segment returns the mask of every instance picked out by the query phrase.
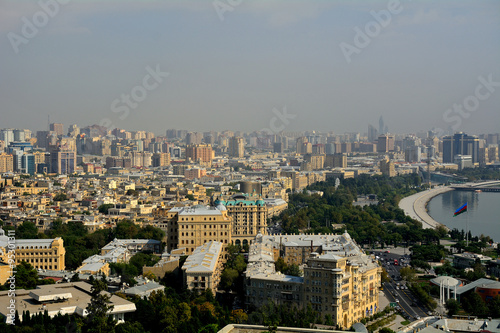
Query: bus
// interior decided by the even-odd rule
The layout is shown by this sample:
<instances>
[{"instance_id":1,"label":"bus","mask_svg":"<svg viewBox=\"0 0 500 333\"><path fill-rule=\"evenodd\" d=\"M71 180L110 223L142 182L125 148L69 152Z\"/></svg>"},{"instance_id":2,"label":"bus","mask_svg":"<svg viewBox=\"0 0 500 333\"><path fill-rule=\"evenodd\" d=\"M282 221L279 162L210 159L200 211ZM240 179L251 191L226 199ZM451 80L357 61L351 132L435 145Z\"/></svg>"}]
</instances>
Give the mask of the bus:
<instances>
[{"instance_id":1,"label":"bus","mask_svg":"<svg viewBox=\"0 0 500 333\"><path fill-rule=\"evenodd\" d=\"M394 259L394 265L396 266L400 265L399 264L397 259Z\"/></svg>"}]
</instances>

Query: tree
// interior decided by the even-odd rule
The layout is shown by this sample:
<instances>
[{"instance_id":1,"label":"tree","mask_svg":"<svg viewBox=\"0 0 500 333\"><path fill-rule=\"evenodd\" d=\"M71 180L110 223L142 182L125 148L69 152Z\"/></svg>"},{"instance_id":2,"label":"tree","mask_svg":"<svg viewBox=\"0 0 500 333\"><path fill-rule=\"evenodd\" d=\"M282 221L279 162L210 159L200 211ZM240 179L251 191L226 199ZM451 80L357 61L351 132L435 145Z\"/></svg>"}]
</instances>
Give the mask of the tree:
<instances>
[{"instance_id":1,"label":"tree","mask_svg":"<svg viewBox=\"0 0 500 333\"><path fill-rule=\"evenodd\" d=\"M416 277L416 273L415 270L409 267L404 267L400 269L400 274L402 278L403 279L408 282L410 283L414 281Z\"/></svg>"},{"instance_id":2,"label":"tree","mask_svg":"<svg viewBox=\"0 0 500 333\"><path fill-rule=\"evenodd\" d=\"M471 292L462 299L462 305L465 311L481 318L483 318L487 316L489 311L488 307L486 305L479 294L475 292Z\"/></svg>"},{"instance_id":3,"label":"tree","mask_svg":"<svg viewBox=\"0 0 500 333\"><path fill-rule=\"evenodd\" d=\"M380 329L379 332L380 333L394 333L396 332L391 329L386 327L384 327Z\"/></svg>"},{"instance_id":4,"label":"tree","mask_svg":"<svg viewBox=\"0 0 500 333\"><path fill-rule=\"evenodd\" d=\"M490 310L490 312L489 316L493 318L500 318L500 298L499 296L495 296L492 300L489 301L488 306Z\"/></svg>"},{"instance_id":5,"label":"tree","mask_svg":"<svg viewBox=\"0 0 500 333\"><path fill-rule=\"evenodd\" d=\"M239 276L238 270L230 268L226 268L221 274L221 278L220 283L223 289L230 289L233 285L236 280Z\"/></svg>"},{"instance_id":6,"label":"tree","mask_svg":"<svg viewBox=\"0 0 500 333\"><path fill-rule=\"evenodd\" d=\"M19 265L16 266L15 280L16 282L16 288L27 289L35 289L39 281L38 272L33 266L23 260Z\"/></svg>"},{"instance_id":7,"label":"tree","mask_svg":"<svg viewBox=\"0 0 500 333\"><path fill-rule=\"evenodd\" d=\"M460 304L457 300L453 299L448 299L446 302L445 306L448 312L448 316L451 317L454 315L456 315L460 310Z\"/></svg>"},{"instance_id":8,"label":"tree","mask_svg":"<svg viewBox=\"0 0 500 333\"><path fill-rule=\"evenodd\" d=\"M86 329L86 333L100 333L115 332L115 325L116 323L111 316L108 316L109 312L113 309L113 305L109 305L111 296L106 293L107 287L106 282L100 279L95 279L92 281L91 294L91 300L87 308L88 313Z\"/></svg>"},{"instance_id":9,"label":"tree","mask_svg":"<svg viewBox=\"0 0 500 333\"><path fill-rule=\"evenodd\" d=\"M16 232L16 236L21 239L35 239L39 238L37 226L33 223L28 221L24 221L20 226L19 225Z\"/></svg>"},{"instance_id":10,"label":"tree","mask_svg":"<svg viewBox=\"0 0 500 333\"><path fill-rule=\"evenodd\" d=\"M98 207L98 211L103 214L107 215L109 209L114 207L114 204L103 204Z\"/></svg>"},{"instance_id":11,"label":"tree","mask_svg":"<svg viewBox=\"0 0 500 333\"><path fill-rule=\"evenodd\" d=\"M57 194L54 197L53 201L64 201L68 200L67 195L65 193L61 192Z\"/></svg>"},{"instance_id":12,"label":"tree","mask_svg":"<svg viewBox=\"0 0 500 333\"><path fill-rule=\"evenodd\" d=\"M297 264L291 264L293 265L289 265L287 270L286 273L288 275L296 276L301 277L303 274L302 270L300 268Z\"/></svg>"}]
</instances>

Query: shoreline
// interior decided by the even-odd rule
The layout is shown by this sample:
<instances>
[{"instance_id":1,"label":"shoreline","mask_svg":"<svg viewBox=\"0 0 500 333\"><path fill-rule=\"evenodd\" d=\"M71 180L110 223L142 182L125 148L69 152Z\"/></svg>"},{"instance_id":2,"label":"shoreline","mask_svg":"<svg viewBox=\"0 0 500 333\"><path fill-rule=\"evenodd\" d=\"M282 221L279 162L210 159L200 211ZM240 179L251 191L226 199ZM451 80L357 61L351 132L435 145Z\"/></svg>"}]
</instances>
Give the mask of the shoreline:
<instances>
[{"instance_id":1,"label":"shoreline","mask_svg":"<svg viewBox=\"0 0 500 333\"><path fill-rule=\"evenodd\" d=\"M442 226L449 230L447 226L441 223L434 220L428 213L427 209L427 205L430 201L430 200L438 195L454 190L453 188L448 186L444 187L440 187L425 191L417 193L413 195L402 199L398 204L399 208L404 210L405 214L413 218L422 223L422 228L437 228L438 226Z\"/></svg>"}]
</instances>

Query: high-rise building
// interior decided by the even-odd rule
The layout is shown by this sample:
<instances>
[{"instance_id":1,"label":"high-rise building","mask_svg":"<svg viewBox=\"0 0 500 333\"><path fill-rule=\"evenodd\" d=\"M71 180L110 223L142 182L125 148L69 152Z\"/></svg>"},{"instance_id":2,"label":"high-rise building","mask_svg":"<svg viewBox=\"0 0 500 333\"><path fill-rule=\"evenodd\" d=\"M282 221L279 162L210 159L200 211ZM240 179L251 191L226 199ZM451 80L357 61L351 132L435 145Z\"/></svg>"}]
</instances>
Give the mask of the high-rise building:
<instances>
[{"instance_id":1,"label":"high-rise building","mask_svg":"<svg viewBox=\"0 0 500 333\"><path fill-rule=\"evenodd\" d=\"M315 154L325 154L326 152L325 148L325 144L316 144L312 145L312 153Z\"/></svg>"},{"instance_id":2,"label":"high-rise building","mask_svg":"<svg viewBox=\"0 0 500 333\"><path fill-rule=\"evenodd\" d=\"M36 134L37 143L37 147L47 149L48 147L48 137L50 132L48 131L37 131Z\"/></svg>"},{"instance_id":3,"label":"high-rise building","mask_svg":"<svg viewBox=\"0 0 500 333\"><path fill-rule=\"evenodd\" d=\"M281 142L277 142L273 143L273 152L276 153L283 153L284 151L284 144Z\"/></svg>"},{"instance_id":4,"label":"high-rise building","mask_svg":"<svg viewBox=\"0 0 500 333\"><path fill-rule=\"evenodd\" d=\"M330 154L326 155L325 162L325 167L332 168L346 168L347 166L347 155L342 153L338 153L334 154Z\"/></svg>"},{"instance_id":5,"label":"high-rise building","mask_svg":"<svg viewBox=\"0 0 500 333\"><path fill-rule=\"evenodd\" d=\"M379 135L377 145L377 152L380 153L385 153L389 152L394 151L394 148L395 140L394 136L387 134L382 134L384 135Z\"/></svg>"},{"instance_id":6,"label":"high-rise building","mask_svg":"<svg viewBox=\"0 0 500 333\"><path fill-rule=\"evenodd\" d=\"M71 174L75 172L76 166L76 161L77 159L75 150L69 150L63 149L58 146L50 146L50 170L52 173L63 174Z\"/></svg>"},{"instance_id":7,"label":"high-rise building","mask_svg":"<svg viewBox=\"0 0 500 333\"><path fill-rule=\"evenodd\" d=\"M212 160L214 156L214 152L211 145L207 144L197 144L195 145L188 145L185 150L185 156L186 160L191 159L191 161L198 163L202 165L211 165Z\"/></svg>"},{"instance_id":8,"label":"high-rise building","mask_svg":"<svg viewBox=\"0 0 500 333\"><path fill-rule=\"evenodd\" d=\"M14 129L1 129L0 132L0 140L4 141L5 145L5 146L9 146L10 143L14 141L15 141L14 136Z\"/></svg>"},{"instance_id":9,"label":"high-rise building","mask_svg":"<svg viewBox=\"0 0 500 333\"><path fill-rule=\"evenodd\" d=\"M186 136L186 143L187 145L200 144L202 143L203 135L202 133L196 132L188 132Z\"/></svg>"},{"instance_id":10,"label":"high-rise building","mask_svg":"<svg viewBox=\"0 0 500 333\"><path fill-rule=\"evenodd\" d=\"M13 155L4 153L1 153L0 156L0 173L11 172L15 171L14 170L14 160Z\"/></svg>"},{"instance_id":11,"label":"high-rise building","mask_svg":"<svg viewBox=\"0 0 500 333\"><path fill-rule=\"evenodd\" d=\"M161 153L154 153L152 157L152 166L155 167L161 167L170 165L170 154L168 153L163 153L159 152Z\"/></svg>"},{"instance_id":12,"label":"high-rise building","mask_svg":"<svg viewBox=\"0 0 500 333\"><path fill-rule=\"evenodd\" d=\"M239 158L244 157L244 140L242 137L238 137L234 136L234 137L229 138L229 143L228 152L230 157L235 157Z\"/></svg>"},{"instance_id":13,"label":"high-rise building","mask_svg":"<svg viewBox=\"0 0 500 333\"><path fill-rule=\"evenodd\" d=\"M49 130L55 132L57 136L62 136L64 133L64 125L61 123L51 123L50 126Z\"/></svg>"},{"instance_id":14,"label":"high-rise building","mask_svg":"<svg viewBox=\"0 0 500 333\"><path fill-rule=\"evenodd\" d=\"M80 129L77 124L73 124L69 127L68 132L68 136L73 137L75 137L80 134Z\"/></svg>"},{"instance_id":15,"label":"high-rise building","mask_svg":"<svg viewBox=\"0 0 500 333\"><path fill-rule=\"evenodd\" d=\"M395 165L394 167L394 162L387 159L385 159L380 161L380 170L382 174L387 176L392 177L396 176Z\"/></svg>"},{"instance_id":16,"label":"high-rise building","mask_svg":"<svg viewBox=\"0 0 500 333\"><path fill-rule=\"evenodd\" d=\"M320 170L324 168L325 162L325 155L323 154L307 154L303 157L305 161L311 164L311 169L314 170Z\"/></svg>"},{"instance_id":17,"label":"high-rise building","mask_svg":"<svg viewBox=\"0 0 500 333\"><path fill-rule=\"evenodd\" d=\"M380 116L379 121L379 131L378 129L379 135L387 133L385 131L385 126L383 118L383 116Z\"/></svg>"},{"instance_id":18,"label":"high-rise building","mask_svg":"<svg viewBox=\"0 0 500 333\"><path fill-rule=\"evenodd\" d=\"M296 150L297 154L308 154L312 153L312 145L309 141L307 137L298 137L296 141Z\"/></svg>"},{"instance_id":19,"label":"high-rise building","mask_svg":"<svg viewBox=\"0 0 500 333\"><path fill-rule=\"evenodd\" d=\"M419 146L409 146L404 150L405 154L405 162L413 163L417 163L421 162L421 147Z\"/></svg>"},{"instance_id":20,"label":"high-rise building","mask_svg":"<svg viewBox=\"0 0 500 333\"><path fill-rule=\"evenodd\" d=\"M13 131L14 137L14 141L21 142L28 140L31 138L31 131L27 129L14 129Z\"/></svg>"},{"instance_id":21,"label":"high-rise building","mask_svg":"<svg viewBox=\"0 0 500 333\"><path fill-rule=\"evenodd\" d=\"M454 163L455 157L457 155L470 155L472 158L472 163L474 164L479 162L478 154L479 152L479 140L476 136L472 136L459 132L452 136L447 136L443 138L443 163Z\"/></svg>"},{"instance_id":22,"label":"high-rise building","mask_svg":"<svg viewBox=\"0 0 500 333\"><path fill-rule=\"evenodd\" d=\"M368 134L367 132L368 140L369 142L373 142L377 140L379 134L376 128L370 124L368 126Z\"/></svg>"}]
</instances>

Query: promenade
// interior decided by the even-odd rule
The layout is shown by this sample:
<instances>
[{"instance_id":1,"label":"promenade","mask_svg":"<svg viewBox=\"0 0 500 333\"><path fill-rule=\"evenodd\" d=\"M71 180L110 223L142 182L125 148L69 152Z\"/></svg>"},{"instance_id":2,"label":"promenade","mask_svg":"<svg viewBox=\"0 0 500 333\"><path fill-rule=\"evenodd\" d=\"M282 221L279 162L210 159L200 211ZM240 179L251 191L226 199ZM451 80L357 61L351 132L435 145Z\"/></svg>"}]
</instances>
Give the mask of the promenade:
<instances>
[{"instance_id":1,"label":"promenade","mask_svg":"<svg viewBox=\"0 0 500 333\"><path fill-rule=\"evenodd\" d=\"M451 187L443 186L417 193L408 197L402 199L399 203L399 208L403 209L407 215L413 218L422 223L423 228L435 228L443 224L434 220L427 212L426 206L429 201L434 197L440 194L453 190Z\"/></svg>"}]
</instances>

